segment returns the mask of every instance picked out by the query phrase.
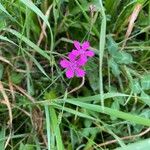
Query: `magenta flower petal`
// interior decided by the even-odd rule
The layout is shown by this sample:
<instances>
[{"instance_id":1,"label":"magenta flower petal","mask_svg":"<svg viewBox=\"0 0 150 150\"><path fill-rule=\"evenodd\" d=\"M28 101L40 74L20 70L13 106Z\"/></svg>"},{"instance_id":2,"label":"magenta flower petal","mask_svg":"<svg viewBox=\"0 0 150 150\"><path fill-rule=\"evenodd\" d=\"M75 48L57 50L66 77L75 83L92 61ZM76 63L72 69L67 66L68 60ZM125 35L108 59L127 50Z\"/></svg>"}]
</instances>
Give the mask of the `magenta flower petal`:
<instances>
[{"instance_id":1,"label":"magenta flower petal","mask_svg":"<svg viewBox=\"0 0 150 150\"><path fill-rule=\"evenodd\" d=\"M81 67L85 65L87 61L87 59L82 59L81 57L76 61L78 62L76 62L79 67Z\"/></svg>"},{"instance_id":2,"label":"magenta flower petal","mask_svg":"<svg viewBox=\"0 0 150 150\"><path fill-rule=\"evenodd\" d=\"M89 51L90 45L91 44L87 41L86 41L81 44L77 41L74 41L75 50L74 48L68 55L68 59L62 59L60 62L61 67L66 68L66 73L65 73L67 78L73 78L75 76L80 77L84 77L86 73L83 69L82 67L85 65L88 60L88 57L92 57L94 56L94 52L90 50Z\"/></svg>"},{"instance_id":3,"label":"magenta flower petal","mask_svg":"<svg viewBox=\"0 0 150 150\"><path fill-rule=\"evenodd\" d=\"M71 50L73 51L69 52L75 56L78 56L79 55L79 51L77 50Z\"/></svg>"},{"instance_id":4,"label":"magenta flower petal","mask_svg":"<svg viewBox=\"0 0 150 150\"><path fill-rule=\"evenodd\" d=\"M84 41L86 42L83 42L82 46L82 50L86 51L84 50L86 50L90 47L90 43L88 41Z\"/></svg>"},{"instance_id":5,"label":"magenta flower petal","mask_svg":"<svg viewBox=\"0 0 150 150\"><path fill-rule=\"evenodd\" d=\"M72 62L74 62L76 60L76 56L72 53L70 52L68 55L69 60Z\"/></svg>"},{"instance_id":6,"label":"magenta flower petal","mask_svg":"<svg viewBox=\"0 0 150 150\"><path fill-rule=\"evenodd\" d=\"M74 41L74 45L78 51L79 50L81 49L80 43L78 41Z\"/></svg>"},{"instance_id":7,"label":"magenta flower petal","mask_svg":"<svg viewBox=\"0 0 150 150\"><path fill-rule=\"evenodd\" d=\"M86 56L91 57L95 56L94 55L94 52L89 50L85 52Z\"/></svg>"},{"instance_id":8,"label":"magenta flower petal","mask_svg":"<svg viewBox=\"0 0 150 150\"><path fill-rule=\"evenodd\" d=\"M70 78L74 77L74 71L72 69L68 69L67 68L66 73L67 78Z\"/></svg>"},{"instance_id":9,"label":"magenta flower petal","mask_svg":"<svg viewBox=\"0 0 150 150\"><path fill-rule=\"evenodd\" d=\"M83 62L85 64L88 60L86 55L81 55L80 57L80 61L81 65ZM81 61L82 61L82 62L81 63Z\"/></svg>"},{"instance_id":10,"label":"magenta flower petal","mask_svg":"<svg viewBox=\"0 0 150 150\"><path fill-rule=\"evenodd\" d=\"M64 59L60 61L60 63L61 67L65 68L69 67L70 63L68 60Z\"/></svg>"},{"instance_id":11,"label":"magenta flower petal","mask_svg":"<svg viewBox=\"0 0 150 150\"><path fill-rule=\"evenodd\" d=\"M77 67L75 72L77 77L84 77L86 73L83 69L78 68Z\"/></svg>"}]
</instances>

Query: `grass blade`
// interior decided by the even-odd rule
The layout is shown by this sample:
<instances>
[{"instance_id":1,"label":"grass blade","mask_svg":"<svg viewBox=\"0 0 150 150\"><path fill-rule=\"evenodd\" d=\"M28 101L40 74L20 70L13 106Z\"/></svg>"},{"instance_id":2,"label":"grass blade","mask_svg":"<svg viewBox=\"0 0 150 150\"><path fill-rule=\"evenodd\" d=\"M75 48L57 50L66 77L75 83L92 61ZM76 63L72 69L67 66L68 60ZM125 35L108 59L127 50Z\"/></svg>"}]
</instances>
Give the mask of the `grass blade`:
<instances>
[{"instance_id":1,"label":"grass blade","mask_svg":"<svg viewBox=\"0 0 150 150\"><path fill-rule=\"evenodd\" d=\"M32 55L25 51L25 52L32 60L41 72L48 78L49 78L49 77L43 68L40 64Z\"/></svg>"},{"instance_id":2,"label":"grass blade","mask_svg":"<svg viewBox=\"0 0 150 150\"><path fill-rule=\"evenodd\" d=\"M61 135L59 125L59 120L57 118L55 110L52 108L50 108L51 120L54 132L56 138L57 148L59 150L63 150L64 149Z\"/></svg>"},{"instance_id":3,"label":"grass blade","mask_svg":"<svg viewBox=\"0 0 150 150\"><path fill-rule=\"evenodd\" d=\"M149 148L147 147L150 147L150 138L148 139L144 139L146 140L139 141L135 143L130 144L124 147L118 148L114 150L134 150L132 149L141 150L148 150Z\"/></svg>"},{"instance_id":4,"label":"grass blade","mask_svg":"<svg viewBox=\"0 0 150 150\"><path fill-rule=\"evenodd\" d=\"M51 48L50 48L52 52L53 48L53 42L54 44L53 39L53 35L51 27L49 21L48 23L48 19L42 12L39 8L35 6L33 2L29 0L22 0L20 1L34 12L43 20L50 30L51 40Z\"/></svg>"},{"instance_id":5,"label":"grass blade","mask_svg":"<svg viewBox=\"0 0 150 150\"><path fill-rule=\"evenodd\" d=\"M15 43L7 38L8 37L5 37L1 35L0 36L0 40L2 40L10 43L16 45L16 43Z\"/></svg>"},{"instance_id":6,"label":"grass blade","mask_svg":"<svg viewBox=\"0 0 150 150\"><path fill-rule=\"evenodd\" d=\"M35 44L27 38L18 32L12 29L4 29L7 31L11 33L17 37L21 40L25 42L26 44L32 48L37 52L47 59L50 60L49 54L48 56L46 52L45 52L41 49Z\"/></svg>"},{"instance_id":7,"label":"grass blade","mask_svg":"<svg viewBox=\"0 0 150 150\"><path fill-rule=\"evenodd\" d=\"M102 2L102 0L99 0L100 8L102 16L102 19L101 26L99 40L100 38L99 45L99 84L101 99L101 104L103 108L104 106L104 97L103 93L104 95L103 86L103 72L102 74L103 70L102 72L103 64L103 58L105 46L106 30L106 17L104 9Z\"/></svg>"},{"instance_id":8,"label":"grass blade","mask_svg":"<svg viewBox=\"0 0 150 150\"><path fill-rule=\"evenodd\" d=\"M103 106L96 105L92 104L88 104L83 102L77 101L67 100L66 98L65 102L68 103L78 106L82 107L83 108L91 110L97 112L103 113L111 116L115 116L115 117L123 119L134 123L143 125L148 126L150 126L150 120L145 118L134 115L120 111L106 107L105 106L103 110Z\"/></svg>"},{"instance_id":9,"label":"grass blade","mask_svg":"<svg viewBox=\"0 0 150 150\"><path fill-rule=\"evenodd\" d=\"M40 16L47 26L50 28L50 25L47 18L41 11L38 7L36 7L32 1L28 0L21 0L21 2L33 11L39 16Z\"/></svg>"},{"instance_id":10,"label":"grass blade","mask_svg":"<svg viewBox=\"0 0 150 150\"><path fill-rule=\"evenodd\" d=\"M8 12L2 4L0 2L0 10L7 14L9 17L13 18Z\"/></svg>"},{"instance_id":11,"label":"grass blade","mask_svg":"<svg viewBox=\"0 0 150 150\"><path fill-rule=\"evenodd\" d=\"M47 137L48 141L48 150L50 150L51 144L51 140L50 136L51 138L50 124L50 117L49 110L47 105L45 105L45 109L46 121Z\"/></svg>"}]
</instances>

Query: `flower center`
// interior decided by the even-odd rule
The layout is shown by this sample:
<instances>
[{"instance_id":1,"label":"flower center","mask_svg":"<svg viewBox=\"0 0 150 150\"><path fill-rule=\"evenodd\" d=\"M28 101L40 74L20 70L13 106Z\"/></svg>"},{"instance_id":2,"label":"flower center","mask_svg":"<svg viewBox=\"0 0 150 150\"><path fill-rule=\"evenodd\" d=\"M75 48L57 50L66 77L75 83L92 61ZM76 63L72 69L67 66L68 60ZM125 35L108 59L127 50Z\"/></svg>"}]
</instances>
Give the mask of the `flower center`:
<instances>
[{"instance_id":1,"label":"flower center","mask_svg":"<svg viewBox=\"0 0 150 150\"><path fill-rule=\"evenodd\" d=\"M82 56L85 52L85 51L81 49L80 51L79 51Z\"/></svg>"}]
</instances>

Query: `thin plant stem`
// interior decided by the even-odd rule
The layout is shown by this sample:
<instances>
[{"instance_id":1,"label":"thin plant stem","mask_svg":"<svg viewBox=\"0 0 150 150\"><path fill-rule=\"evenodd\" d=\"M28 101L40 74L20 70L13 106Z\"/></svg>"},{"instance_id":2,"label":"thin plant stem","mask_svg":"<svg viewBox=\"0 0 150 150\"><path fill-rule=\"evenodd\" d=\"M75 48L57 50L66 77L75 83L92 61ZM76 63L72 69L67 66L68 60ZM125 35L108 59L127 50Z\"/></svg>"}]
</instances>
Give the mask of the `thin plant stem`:
<instances>
[{"instance_id":1,"label":"thin plant stem","mask_svg":"<svg viewBox=\"0 0 150 150\"><path fill-rule=\"evenodd\" d=\"M99 0L101 15L102 15L102 19L100 31L100 34L99 39L100 37L99 46L99 86L100 90L99 88L101 103L101 105L104 109L104 98L103 83L103 59L105 46L106 30L106 17L104 9L102 2L102 0Z\"/></svg>"}]
</instances>

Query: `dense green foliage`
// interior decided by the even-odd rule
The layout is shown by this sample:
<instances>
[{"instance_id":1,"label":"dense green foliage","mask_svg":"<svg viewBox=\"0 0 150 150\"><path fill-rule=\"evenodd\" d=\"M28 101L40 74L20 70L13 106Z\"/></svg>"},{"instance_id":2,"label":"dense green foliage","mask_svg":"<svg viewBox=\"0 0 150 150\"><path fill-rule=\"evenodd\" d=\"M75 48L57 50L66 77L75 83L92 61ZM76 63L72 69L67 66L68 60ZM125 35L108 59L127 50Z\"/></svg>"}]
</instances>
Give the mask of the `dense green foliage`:
<instances>
[{"instance_id":1,"label":"dense green foliage","mask_svg":"<svg viewBox=\"0 0 150 150\"><path fill-rule=\"evenodd\" d=\"M109 149L128 150L138 148L142 150L148 150L150 146L149 132L150 122L150 45L149 34L150 22L150 2L147 0L0 0L0 150L6 149L19 150L42 150L46 149L59 150L82 150L90 150ZM72 50L74 39L82 42L86 40L90 41L91 48L95 53L95 57L91 58L85 67L86 73L85 79L79 78L67 79L59 63L61 59Z\"/></svg>"}]
</instances>

